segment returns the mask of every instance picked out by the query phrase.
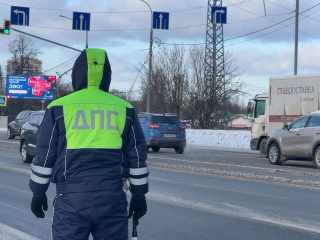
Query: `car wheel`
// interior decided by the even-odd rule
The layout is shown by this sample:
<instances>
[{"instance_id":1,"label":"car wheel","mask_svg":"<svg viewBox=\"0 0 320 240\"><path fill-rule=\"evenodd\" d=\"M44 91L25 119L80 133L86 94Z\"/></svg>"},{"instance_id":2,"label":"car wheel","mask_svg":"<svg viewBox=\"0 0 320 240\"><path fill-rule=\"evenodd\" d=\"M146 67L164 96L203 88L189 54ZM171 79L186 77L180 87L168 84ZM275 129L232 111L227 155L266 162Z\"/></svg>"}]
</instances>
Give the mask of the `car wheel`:
<instances>
[{"instance_id":1,"label":"car wheel","mask_svg":"<svg viewBox=\"0 0 320 240\"><path fill-rule=\"evenodd\" d=\"M267 158L267 139L265 138L261 141L260 146L260 156L263 158Z\"/></svg>"},{"instance_id":2,"label":"car wheel","mask_svg":"<svg viewBox=\"0 0 320 240\"><path fill-rule=\"evenodd\" d=\"M317 168L320 169L320 147L318 147L315 152L314 157L314 162Z\"/></svg>"},{"instance_id":3,"label":"car wheel","mask_svg":"<svg viewBox=\"0 0 320 240\"><path fill-rule=\"evenodd\" d=\"M160 148L161 147L152 147L153 152L159 152Z\"/></svg>"},{"instance_id":4,"label":"car wheel","mask_svg":"<svg viewBox=\"0 0 320 240\"><path fill-rule=\"evenodd\" d=\"M179 148L175 148L175 152L178 154L183 154L184 152L184 148L182 147L177 147Z\"/></svg>"},{"instance_id":5,"label":"car wheel","mask_svg":"<svg viewBox=\"0 0 320 240\"><path fill-rule=\"evenodd\" d=\"M269 148L268 152L268 156L270 164L275 165L279 165L281 156L279 147L276 143L272 143Z\"/></svg>"},{"instance_id":6,"label":"car wheel","mask_svg":"<svg viewBox=\"0 0 320 240\"><path fill-rule=\"evenodd\" d=\"M25 142L24 142L21 148L21 153L22 161L25 163L31 163L33 159L34 158L30 155L29 154L27 150L27 148Z\"/></svg>"},{"instance_id":7,"label":"car wheel","mask_svg":"<svg viewBox=\"0 0 320 240\"><path fill-rule=\"evenodd\" d=\"M12 131L10 127L8 127L7 132L7 138L10 139L14 139L15 137L12 133Z\"/></svg>"}]
</instances>

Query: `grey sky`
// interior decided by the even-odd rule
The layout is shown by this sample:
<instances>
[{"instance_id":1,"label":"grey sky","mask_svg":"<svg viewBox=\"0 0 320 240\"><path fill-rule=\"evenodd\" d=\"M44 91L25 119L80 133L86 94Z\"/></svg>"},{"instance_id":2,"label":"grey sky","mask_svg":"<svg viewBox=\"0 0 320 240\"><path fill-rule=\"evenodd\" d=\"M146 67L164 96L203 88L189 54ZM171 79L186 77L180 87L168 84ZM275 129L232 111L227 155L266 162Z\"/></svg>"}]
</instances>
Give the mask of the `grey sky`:
<instances>
[{"instance_id":1,"label":"grey sky","mask_svg":"<svg viewBox=\"0 0 320 240\"><path fill-rule=\"evenodd\" d=\"M91 12L91 30L89 34L89 47L104 48L108 53L113 70L113 80L112 87L125 92L129 89L137 73L135 66L146 57L147 51L140 51L149 47L150 12L147 5L138 0L75 0L69 1L57 0L53 1L33 0L26 1L18 0L0 0L0 19L10 18L10 5L43 8L45 9L30 8L30 27L13 26L20 30L80 49L85 48L85 32L71 30L71 20L59 17L60 14L72 18L72 11ZM238 58L237 64L240 70L245 72L243 78L251 86L247 89L252 95L268 90L268 79L272 76L293 74L294 24L293 18L278 25L250 35L225 42L225 46L233 45L228 47ZM253 32L272 25L294 16L295 0L266 0L267 17L264 17L263 0L224 0L223 5L228 6L228 23L224 27L224 36L225 40ZM154 11L161 11L170 12L170 31L154 30L154 36L159 38L164 42L173 43L201 43L205 41L206 5L207 0L187 0L194 6L204 6L200 8L194 8L188 4L186 0L147 0ZM299 64L298 73L312 73L319 72L318 57L320 50L320 35L317 30L320 20L320 5L301 15L300 19L313 13L310 17L300 21L299 26ZM74 57L78 53L42 41L36 40L35 44L44 54L39 57L43 62L43 71L52 68ZM1 52L0 64L4 67L9 56L7 45L14 37L16 33L12 32L10 36L1 35L0 53ZM300 1L300 12L317 4L317 0ZM72 62L47 73L53 75L57 71L62 72L72 67ZM58 9L67 11L47 10L47 9ZM126 29L135 29L137 30L118 31ZM128 12L126 13L109 13L111 12ZM247 41L253 38L257 38L252 41ZM281 28L281 30L270 33Z\"/></svg>"}]
</instances>

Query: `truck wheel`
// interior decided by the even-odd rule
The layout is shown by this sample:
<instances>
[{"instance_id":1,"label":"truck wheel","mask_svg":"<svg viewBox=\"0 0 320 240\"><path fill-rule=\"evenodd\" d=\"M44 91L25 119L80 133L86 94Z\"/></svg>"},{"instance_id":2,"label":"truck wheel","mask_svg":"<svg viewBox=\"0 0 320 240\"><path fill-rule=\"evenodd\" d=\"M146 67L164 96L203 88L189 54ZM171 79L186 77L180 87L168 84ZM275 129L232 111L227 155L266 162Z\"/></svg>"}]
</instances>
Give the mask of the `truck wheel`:
<instances>
[{"instance_id":1,"label":"truck wheel","mask_svg":"<svg viewBox=\"0 0 320 240\"><path fill-rule=\"evenodd\" d=\"M268 152L268 156L270 164L275 165L279 165L279 164L281 157L279 146L275 143L274 144L273 142L269 148Z\"/></svg>"},{"instance_id":2,"label":"truck wheel","mask_svg":"<svg viewBox=\"0 0 320 240\"><path fill-rule=\"evenodd\" d=\"M8 127L7 132L7 138L10 139L14 139L15 137L12 133L12 131L10 127Z\"/></svg>"},{"instance_id":3,"label":"truck wheel","mask_svg":"<svg viewBox=\"0 0 320 240\"><path fill-rule=\"evenodd\" d=\"M260 156L263 158L267 158L267 139L265 138L263 139L262 140L260 144Z\"/></svg>"},{"instance_id":4,"label":"truck wheel","mask_svg":"<svg viewBox=\"0 0 320 240\"><path fill-rule=\"evenodd\" d=\"M161 147L152 147L153 152L159 152L160 148Z\"/></svg>"},{"instance_id":5,"label":"truck wheel","mask_svg":"<svg viewBox=\"0 0 320 240\"><path fill-rule=\"evenodd\" d=\"M25 163L31 163L33 159L33 157L32 156L28 154L27 148L25 142L23 142L23 144L21 148L21 153L22 161Z\"/></svg>"},{"instance_id":6,"label":"truck wheel","mask_svg":"<svg viewBox=\"0 0 320 240\"><path fill-rule=\"evenodd\" d=\"M318 147L317 148L314 155L314 162L317 168L320 169L320 146Z\"/></svg>"}]
</instances>

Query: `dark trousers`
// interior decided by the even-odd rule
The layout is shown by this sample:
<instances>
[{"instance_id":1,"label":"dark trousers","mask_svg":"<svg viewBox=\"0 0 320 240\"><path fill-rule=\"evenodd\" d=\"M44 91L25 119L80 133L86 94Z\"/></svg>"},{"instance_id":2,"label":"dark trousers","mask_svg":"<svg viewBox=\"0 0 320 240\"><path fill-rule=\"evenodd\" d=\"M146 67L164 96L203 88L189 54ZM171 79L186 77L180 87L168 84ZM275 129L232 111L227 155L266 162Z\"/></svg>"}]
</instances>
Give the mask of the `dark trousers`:
<instances>
[{"instance_id":1,"label":"dark trousers","mask_svg":"<svg viewBox=\"0 0 320 240\"><path fill-rule=\"evenodd\" d=\"M90 232L95 240L128 240L128 228L127 205L127 201L125 193L121 190L109 190L109 191L70 193L62 194L58 195L54 203L54 212L52 230L52 240L88 240Z\"/></svg>"}]
</instances>

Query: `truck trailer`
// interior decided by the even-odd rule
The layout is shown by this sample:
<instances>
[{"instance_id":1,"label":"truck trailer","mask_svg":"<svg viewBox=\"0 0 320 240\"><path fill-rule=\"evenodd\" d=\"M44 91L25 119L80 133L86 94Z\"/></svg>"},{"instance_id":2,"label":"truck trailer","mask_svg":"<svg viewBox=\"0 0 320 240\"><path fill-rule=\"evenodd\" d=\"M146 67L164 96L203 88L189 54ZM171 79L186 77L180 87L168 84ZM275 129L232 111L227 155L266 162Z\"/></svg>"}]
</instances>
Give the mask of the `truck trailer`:
<instances>
[{"instance_id":1,"label":"truck trailer","mask_svg":"<svg viewBox=\"0 0 320 240\"><path fill-rule=\"evenodd\" d=\"M299 75L280 77L271 77L269 81L269 88L268 93L256 95L254 99L250 100L248 107L249 111L253 103L250 101L254 101L254 113L251 136L250 146L252 150L259 150L261 157L267 157L267 151L266 144L271 132L291 123L296 119L306 114L319 110L320 74L313 74L309 75Z\"/></svg>"}]
</instances>

